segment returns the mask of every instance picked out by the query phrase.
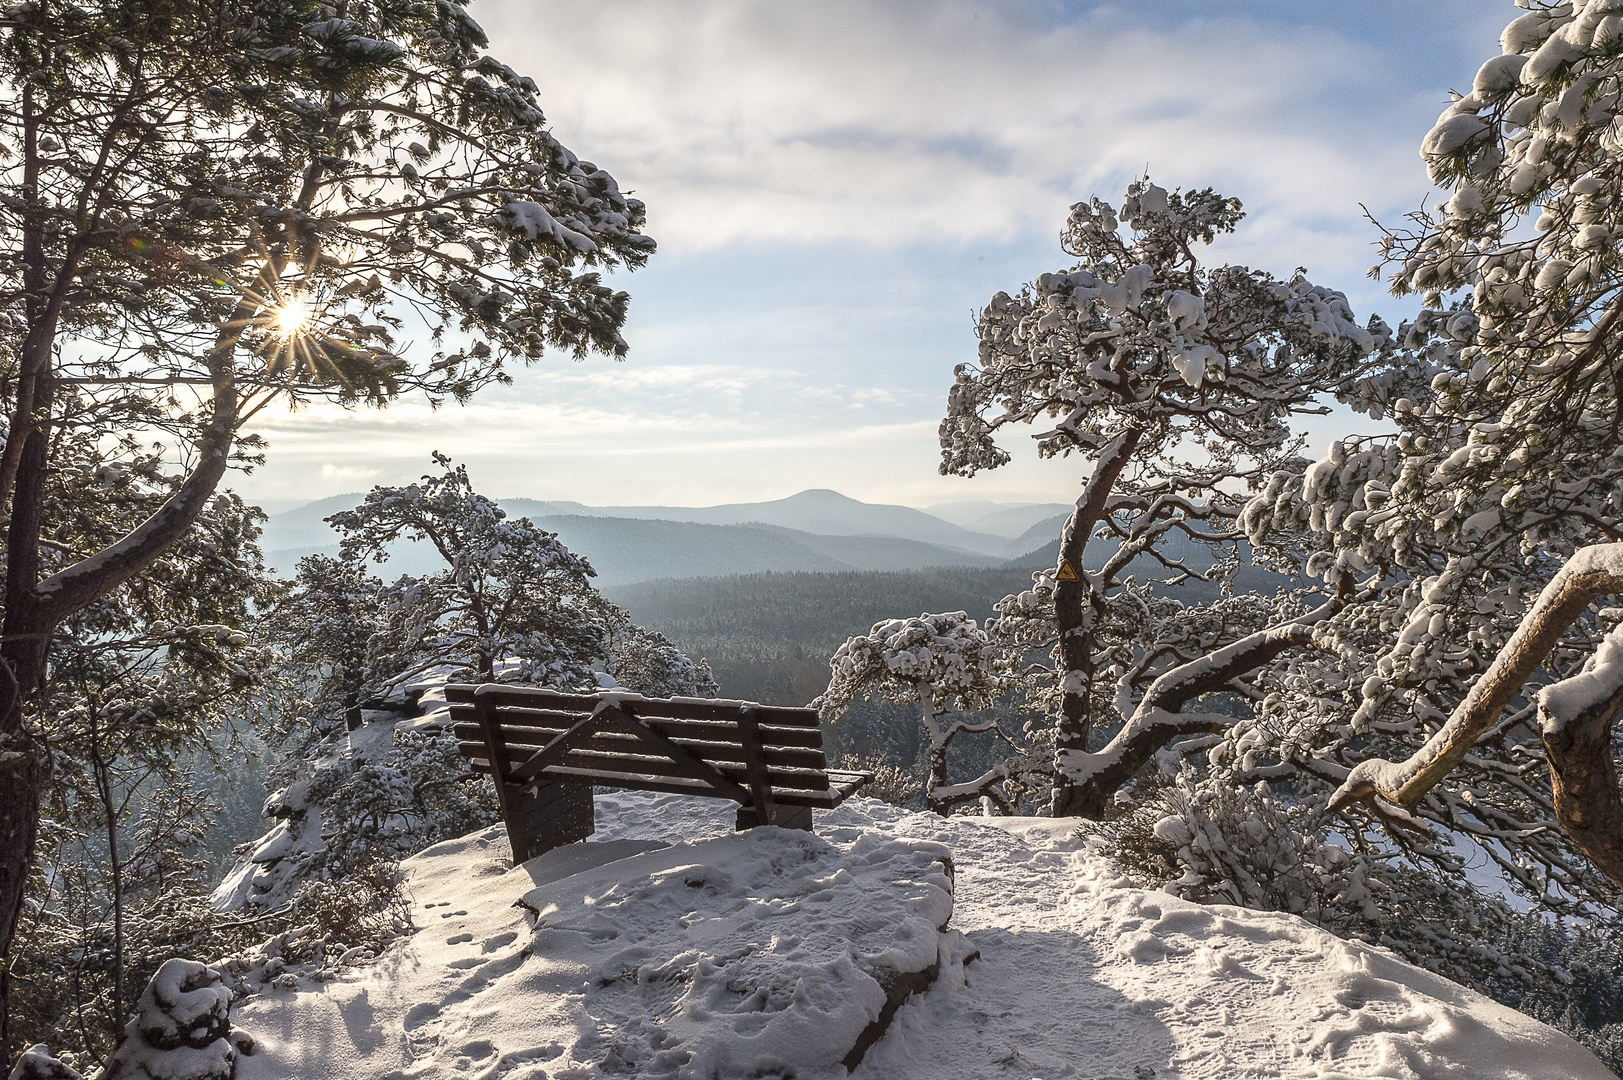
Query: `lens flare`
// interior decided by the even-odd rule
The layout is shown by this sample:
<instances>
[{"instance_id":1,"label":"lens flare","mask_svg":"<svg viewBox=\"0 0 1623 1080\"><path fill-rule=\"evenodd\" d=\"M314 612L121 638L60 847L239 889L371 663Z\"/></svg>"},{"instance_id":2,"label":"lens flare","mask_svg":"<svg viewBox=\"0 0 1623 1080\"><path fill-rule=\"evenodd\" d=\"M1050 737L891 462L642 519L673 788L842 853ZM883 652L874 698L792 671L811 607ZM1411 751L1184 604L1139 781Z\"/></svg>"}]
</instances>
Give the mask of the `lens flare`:
<instances>
[{"instance_id":1,"label":"lens flare","mask_svg":"<svg viewBox=\"0 0 1623 1080\"><path fill-rule=\"evenodd\" d=\"M282 334L290 336L298 334L306 330L310 324L311 312L308 306L297 297L288 299L280 305L275 316L276 327Z\"/></svg>"}]
</instances>

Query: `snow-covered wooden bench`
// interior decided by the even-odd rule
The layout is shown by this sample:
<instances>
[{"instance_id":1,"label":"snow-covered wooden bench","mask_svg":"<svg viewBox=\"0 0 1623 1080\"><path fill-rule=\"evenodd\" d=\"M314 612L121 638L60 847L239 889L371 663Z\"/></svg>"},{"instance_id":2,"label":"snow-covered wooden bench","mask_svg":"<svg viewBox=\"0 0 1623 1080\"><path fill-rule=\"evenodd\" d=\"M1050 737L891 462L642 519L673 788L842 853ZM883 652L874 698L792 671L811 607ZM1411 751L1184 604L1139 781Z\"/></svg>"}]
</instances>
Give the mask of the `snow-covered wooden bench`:
<instances>
[{"instance_id":1,"label":"snow-covered wooden bench","mask_svg":"<svg viewBox=\"0 0 1623 1080\"><path fill-rule=\"evenodd\" d=\"M815 710L692 698L657 699L623 692L575 694L501 684L453 684L445 687L459 747L476 772L493 773L516 863L593 833L593 786L628 788L730 799L738 803L737 826L741 831L761 823L810 830L813 808L833 809L872 777L868 773L828 770Z\"/></svg>"}]
</instances>

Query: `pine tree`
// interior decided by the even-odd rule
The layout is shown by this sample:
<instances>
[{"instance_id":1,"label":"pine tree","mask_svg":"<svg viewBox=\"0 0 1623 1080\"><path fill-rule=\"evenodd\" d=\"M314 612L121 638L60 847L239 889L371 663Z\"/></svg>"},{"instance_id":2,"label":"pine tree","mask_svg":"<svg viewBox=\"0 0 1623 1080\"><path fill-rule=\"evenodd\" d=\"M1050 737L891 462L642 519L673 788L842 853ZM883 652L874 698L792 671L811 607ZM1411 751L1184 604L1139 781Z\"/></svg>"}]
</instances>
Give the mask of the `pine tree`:
<instances>
[{"instance_id":1,"label":"pine tree","mask_svg":"<svg viewBox=\"0 0 1623 1080\"><path fill-rule=\"evenodd\" d=\"M835 721L859 698L874 696L900 704L916 704L929 741L925 799L930 810L946 815L954 805L985 796L997 800L1008 813L1011 805L997 785L1011 774L1001 766L968 783L948 785L948 754L952 741L960 734L998 730L996 718L981 721L957 718L943 722L943 716L953 711L970 711L991 707L1003 689L995 669L996 652L986 633L962 611L885 621L874 625L868 634L848 638L830 661L832 676L826 692L815 702L825 720Z\"/></svg>"},{"instance_id":2,"label":"pine tree","mask_svg":"<svg viewBox=\"0 0 1623 1080\"><path fill-rule=\"evenodd\" d=\"M704 663L695 664L662 635L642 629L594 589L590 564L526 518L509 519L497 503L475 491L465 468L435 454L440 471L404 487L376 487L359 506L327 518L343 535L340 558L305 558L289 588L259 627L291 660L288 673L300 690L291 715L272 721L266 733L285 752L264 809L273 827L247 846L214 897L220 906L282 907L313 882L337 883L374 866L388 864L496 820L494 790L460 757L441 689L446 682L497 680L594 691L606 673L630 690L662 696L713 696L716 688ZM399 542L426 545L443 559L443 570L384 582L369 573Z\"/></svg>"},{"instance_id":3,"label":"pine tree","mask_svg":"<svg viewBox=\"0 0 1623 1080\"><path fill-rule=\"evenodd\" d=\"M0 286L14 319L3 344L1 396L8 419L0 460L7 572L0 660L13 675L0 695L0 740L12 766L0 772L0 827L13 841L0 848L0 959L9 954L33 849L49 758L39 731L51 639L64 622L151 568L204 514L235 454L254 452L250 421L272 402L319 398L382 405L408 389L460 400L547 348L621 356L627 297L600 282L599 267L642 264L654 246L641 232L643 205L622 195L610 175L566 149L547 131L532 82L485 54L485 35L458 3L332 6L307 0L257 0L223 7L184 0L161 7L107 0L79 6L50 2L17 6L0 18L0 144L10 164L0 183ZM89 430L98 438L142 430L178 448L171 495L154 514L100 545L64 553L49 542L50 491L68 464L52 453L63 435ZM392 328L403 304L428 321L437 349L430 355L397 355ZM145 455L133 445L107 467L130 469Z\"/></svg>"},{"instance_id":4,"label":"pine tree","mask_svg":"<svg viewBox=\"0 0 1623 1080\"><path fill-rule=\"evenodd\" d=\"M994 438L1011 424L1049 423L1036 437L1041 456L1081 454L1095 464L1062 534L1058 565L1036 582L1052 625L1048 698L1054 702L1054 814L1100 817L1114 794L1164 745L1229 719L1187 706L1209 692L1224 690L1280 653L1309 642L1314 626L1341 609L1345 595L1270 627L1210 620L1220 633L1183 640L1177 620L1158 624L1175 636L1162 638L1126 579L1134 562L1158 564L1167 584L1222 579L1237 540L1244 485L1278 470L1297 450L1288 420L1295 413L1318 411L1320 395L1351 392L1388 366L1402 346L1378 318L1358 326L1343 295L1297 276L1284 281L1241 267L1204 268L1193 251L1240 221L1240 203L1207 190L1172 194L1146 180L1132 185L1120 209L1099 200L1073 205L1062 245L1077 262L1067 270L1043 274L1017 295L997 293L979 316L979 364L959 366L941 430L942 472L967 476L1010 460ZM1210 551L1203 559L1177 555L1167 542L1177 534ZM1085 548L1097 536L1115 544L1094 566L1085 561ZM1031 604L1012 596L1001 606L1030 623Z\"/></svg>"},{"instance_id":5,"label":"pine tree","mask_svg":"<svg viewBox=\"0 0 1623 1080\"><path fill-rule=\"evenodd\" d=\"M403 577L383 589L382 600L399 626L395 655L384 662L397 683L438 665L463 666L476 681L494 680L498 662L504 663L503 678L559 687L596 687L594 667L606 661L615 610L589 583L594 572L586 559L569 551L554 534L533 525L527 518L509 519L496 502L474 491L464 466L453 466L449 458L435 454L440 471L406 487L375 487L362 504L327 519L340 532L342 557L355 565L365 559L386 562L390 545L402 539L427 544L444 561L444 570L418 577Z\"/></svg>"},{"instance_id":6,"label":"pine tree","mask_svg":"<svg viewBox=\"0 0 1623 1080\"><path fill-rule=\"evenodd\" d=\"M1603 642L1617 618L1601 597L1621 590L1623 407L1616 354L1620 292L1614 84L1623 70L1606 4L1534 4L1503 32L1504 54L1484 62L1469 93L1450 103L1420 150L1434 180L1453 188L1448 200L1384 237L1394 292L1423 297L1410 364L1383 399L1399 434L1338 440L1320 461L1274 475L1242 520L1256 543L1292 536L1314 554L1308 570L1326 574L1349 562L1379 564L1385 576L1373 602L1328 628L1323 641L1340 663L1308 663L1284 680L1270 717L1239 734L1337 786L1334 806L1362 810L1395 826L1398 841L1448 867L1450 850L1416 829L1436 826L1475 837L1511 880L1542 903L1608 912L1623 881L1623 807L1617 796L1611 734L1618 642ZM1535 695L1526 689L1552 678L1562 682Z\"/></svg>"}]
</instances>

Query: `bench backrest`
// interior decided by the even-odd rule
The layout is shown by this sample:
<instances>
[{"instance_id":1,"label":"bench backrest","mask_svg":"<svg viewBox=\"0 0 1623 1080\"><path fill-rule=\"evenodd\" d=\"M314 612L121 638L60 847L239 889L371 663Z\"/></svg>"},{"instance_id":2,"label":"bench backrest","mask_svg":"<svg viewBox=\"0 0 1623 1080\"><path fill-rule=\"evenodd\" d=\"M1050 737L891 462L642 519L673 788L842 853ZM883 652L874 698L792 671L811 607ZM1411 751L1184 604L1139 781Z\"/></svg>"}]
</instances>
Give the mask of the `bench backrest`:
<instances>
[{"instance_id":1,"label":"bench backrest","mask_svg":"<svg viewBox=\"0 0 1623 1080\"><path fill-rule=\"evenodd\" d=\"M815 710L700 698L649 699L621 691L579 694L497 684L452 684L445 689L461 751L478 772L495 772L503 783L527 785L567 779L610 787L725 796L743 804L827 807L839 801L832 793Z\"/></svg>"}]
</instances>

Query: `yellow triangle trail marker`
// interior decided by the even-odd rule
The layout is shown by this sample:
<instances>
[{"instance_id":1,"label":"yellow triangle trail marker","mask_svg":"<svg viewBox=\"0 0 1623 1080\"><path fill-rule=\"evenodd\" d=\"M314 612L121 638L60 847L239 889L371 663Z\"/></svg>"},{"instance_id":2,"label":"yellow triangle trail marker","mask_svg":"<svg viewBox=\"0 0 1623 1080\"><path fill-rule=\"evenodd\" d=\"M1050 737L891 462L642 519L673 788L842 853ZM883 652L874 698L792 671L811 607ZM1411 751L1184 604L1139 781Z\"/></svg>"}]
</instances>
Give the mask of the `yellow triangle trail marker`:
<instances>
[{"instance_id":1,"label":"yellow triangle trail marker","mask_svg":"<svg viewBox=\"0 0 1623 1080\"><path fill-rule=\"evenodd\" d=\"M1078 581L1079 577L1068 561L1062 561L1056 577L1057 581Z\"/></svg>"}]
</instances>

